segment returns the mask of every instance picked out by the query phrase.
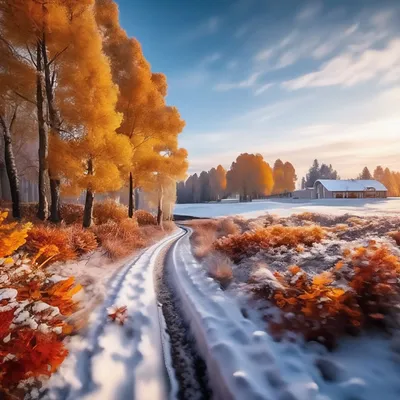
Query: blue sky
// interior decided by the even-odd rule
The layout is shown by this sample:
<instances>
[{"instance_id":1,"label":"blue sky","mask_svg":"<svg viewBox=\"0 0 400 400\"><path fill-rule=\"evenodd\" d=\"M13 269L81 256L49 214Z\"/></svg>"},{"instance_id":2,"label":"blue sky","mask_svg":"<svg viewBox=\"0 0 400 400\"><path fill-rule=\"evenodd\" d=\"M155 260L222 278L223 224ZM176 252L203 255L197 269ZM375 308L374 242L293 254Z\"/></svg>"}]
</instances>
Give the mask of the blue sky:
<instances>
[{"instance_id":1,"label":"blue sky","mask_svg":"<svg viewBox=\"0 0 400 400\"><path fill-rule=\"evenodd\" d=\"M277 157L293 162L299 177L305 173L314 158L333 165L344 178L355 177L365 164L373 168L379 163L400 171L400 2L396 0L350 0L312 1L288 0L118 0L122 26L142 43L144 53L154 71L166 73L169 85L168 103L178 107L187 124L179 142L189 150L190 173L207 170L220 163L227 168L240 152L260 152L271 165Z\"/></svg>"}]
</instances>

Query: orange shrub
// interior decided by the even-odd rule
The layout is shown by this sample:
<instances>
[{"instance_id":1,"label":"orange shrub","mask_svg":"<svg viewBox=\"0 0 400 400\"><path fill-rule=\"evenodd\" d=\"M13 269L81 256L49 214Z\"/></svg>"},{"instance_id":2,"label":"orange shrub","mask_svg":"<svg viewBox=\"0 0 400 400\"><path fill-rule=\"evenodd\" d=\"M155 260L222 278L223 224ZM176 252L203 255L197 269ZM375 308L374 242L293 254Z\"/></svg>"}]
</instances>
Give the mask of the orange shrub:
<instances>
[{"instance_id":1,"label":"orange shrub","mask_svg":"<svg viewBox=\"0 0 400 400\"><path fill-rule=\"evenodd\" d=\"M33 256L40 252L40 256L37 258L39 263L44 261L50 257L52 257L52 261L64 261L76 259L77 254L71 244L71 238L70 233L67 229L51 226L40 225L32 228L29 233L25 247L29 253Z\"/></svg>"},{"instance_id":2,"label":"orange shrub","mask_svg":"<svg viewBox=\"0 0 400 400\"><path fill-rule=\"evenodd\" d=\"M249 283L253 284L253 290L257 295L268 299L278 306L283 312L280 322L270 322L269 327L275 335L280 336L287 330L299 332L304 335L305 339L319 341L329 347L333 347L338 337L343 334L355 332L371 324L384 324L386 319L397 306L400 289L398 282L400 271L400 260L385 246L378 247L373 241L367 246L344 251L343 260L339 262L330 270L315 276L309 275L298 266L291 266L286 273L282 274L275 271L274 275L279 284L273 286L267 280L263 286L255 278L251 278ZM340 286L336 284L337 280L341 282Z\"/></svg>"},{"instance_id":3,"label":"orange shrub","mask_svg":"<svg viewBox=\"0 0 400 400\"><path fill-rule=\"evenodd\" d=\"M73 313L77 308L77 304L72 297L81 289L80 285L76 285L73 277L53 283L50 274L33 260L19 250L25 239L26 232L30 227L26 224L22 231L18 224L4 225L2 220L4 213L0 219L0 237L3 244L1 256L10 255L1 261L0 278L0 299L1 304L0 319L0 398L25 398L26 380L30 380L29 385L41 384L36 379L42 381L44 376L50 376L64 360L68 353L63 343L63 338L74 329L65 322L65 318ZM39 249L40 256L44 255L43 248ZM10 254L10 251L17 251L18 253ZM46 243L44 248L49 247Z\"/></svg>"},{"instance_id":4,"label":"orange shrub","mask_svg":"<svg viewBox=\"0 0 400 400\"><path fill-rule=\"evenodd\" d=\"M315 243L319 243L325 237L326 233L324 229L318 226L296 227L288 227L280 225L275 225L253 231L248 231L242 234L232 235L228 237L218 239L214 244L215 249L226 254L235 261L239 260L244 256L250 256L255 254L262 249L267 249L273 247L285 246L295 248L299 245L310 246Z\"/></svg>"},{"instance_id":5,"label":"orange shrub","mask_svg":"<svg viewBox=\"0 0 400 400\"><path fill-rule=\"evenodd\" d=\"M28 235L28 231L30 230L32 224L19 225L15 223L6 224L5 221L8 216L8 212L0 212L0 257L2 258L10 255L16 250L24 244Z\"/></svg>"},{"instance_id":6,"label":"orange shrub","mask_svg":"<svg viewBox=\"0 0 400 400\"><path fill-rule=\"evenodd\" d=\"M232 267L232 263L228 257L222 254L214 252L207 257L206 262L205 260L208 270L208 274L213 278L218 281L224 286L228 284L233 277Z\"/></svg>"},{"instance_id":7,"label":"orange shrub","mask_svg":"<svg viewBox=\"0 0 400 400\"><path fill-rule=\"evenodd\" d=\"M74 225L68 229L71 246L74 252L79 256L92 251L97 250L98 244L95 234L91 231L83 228L79 225Z\"/></svg>"},{"instance_id":8,"label":"orange shrub","mask_svg":"<svg viewBox=\"0 0 400 400\"><path fill-rule=\"evenodd\" d=\"M147 241L143 237L141 230L138 227L135 219L127 218L119 223L110 221L102 225L93 226L92 230L98 239L101 245L107 252L110 258L117 259L125 257L132 253L136 249L145 247L147 245Z\"/></svg>"},{"instance_id":9,"label":"orange shrub","mask_svg":"<svg viewBox=\"0 0 400 400\"><path fill-rule=\"evenodd\" d=\"M103 224L109 222L107 221L112 221L119 222L127 218L128 214L128 210L127 207L111 199L109 199L101 203L94 203L93 214L96 224Z\"/></svg>"},{"instance_id":10,"label":"orange shrub","mask_svg":"<svg viewBox=\"0 0 400 400\"><path fill-rule=\"evenodd\" d=\"M139 225L139 226L150 225L157 225L157 220L150 212L143 210L138 210L134 212L134 217L137 221Z\"/></svg>"},{"instance_id":11,"label":"orange shrub","mask_svg":"<svg viewBox=\"0 0 400 400\"><path fill-rule=\"evenodd\" d=\"M82 205L78 204L62 204L61 207L61 215L63 220L67 225L74 224L81 224L83 219L83 211L84 207Z\"/></svg>"}]
</instances>

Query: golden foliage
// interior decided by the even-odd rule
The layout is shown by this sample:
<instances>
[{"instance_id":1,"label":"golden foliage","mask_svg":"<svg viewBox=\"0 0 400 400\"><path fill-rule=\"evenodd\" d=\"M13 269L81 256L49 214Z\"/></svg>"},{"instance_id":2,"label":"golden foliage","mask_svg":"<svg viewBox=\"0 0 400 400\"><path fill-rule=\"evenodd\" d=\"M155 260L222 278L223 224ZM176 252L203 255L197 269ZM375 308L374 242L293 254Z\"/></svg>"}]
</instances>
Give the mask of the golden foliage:
<instances>
[{"instance_id":1,"label":"golden foliage","mask_svg":"<svg viewBox=\"0 0 400 400\"><path fill-rule=\"evenodd\" d=\"M40 263L52 256L53 261L64 261L76 259L77 255L71 245L70 233L68 230L52 226L40 225L32 228L30 231L27 239L26 248L30 254L34 256L35 254L40 253L40 256L36 259Z\"/></svg>"},{"instance_id":2,"label":"golden foliage","mask_svg":"<svg viewBox=\"0 0 400 400\"><path fill-rule=\"evenodd\" d=\"M263 157L259 154L253 154L243 153L238 156L235 162L233 162L231 167L226 176L227 182L227 190L232 193L238 193L243 197L258 195L268 195L272 192L274 180L273 179L273 172L268 163L264 161Z\"/></svg>"},{"instance_id":3,"label":"golden foliage","mask_svg":"<svg viewBox=\"0 0 400 400\"><path fill-rule=\"evenodd\" d=\"M324 229L318 226L296 227L288 227L280 225L274 225L252 231L248 231L242 234L231 235L217 240L214 245L215 249L226 254L235 261L245 256L250 256L263 249L274 247L286 246L292 248L297 248L298 245L310 246L315 243L319 243L325 237L326 233Z\"/></svg>"},{"instance_id":4,"label":"golden foliage","mask_svg":"<svg viewBox=\"0 0 400 400\"><path fill-rule=\"evenodd\" d=\"M2 261L0 273L0 289L3 295L1 302L2 309L0 313L0 395L11 395L18 393L24 396L24 380L31 379L34 384L36 379L49 376L56 371L68 353L62 341L65 335L72 332L73 328L65 322L65 318L73 313L78 305L72 297L81 290L81 286L76 284L73 277L53 283L50 275L33 259L29 259L26 254L19 252ZM20 235L20 227L13 223L13 227L7 226L7 229L1 229L1 234L13 238L16 231ZM52 247L53 255L57 247L50 245L39 248L39 258L45 254L49 255ZM17 251L17 244L23 241L14 241L13 249Z\"/></svg>"},{"instance_id":5,"label":"golden foliage","mask_svg":"<svg viewBox=\"0 0 400 400\"><path fill-rule=\"evenodd\" d=\"M21 226L16 223L6 224L5 221L8 215L8 212L0 212L0 257L2 258L6 257L10 255L24 244L25 244L28 233L32 225L28 223Z\"/></svg>"},{"instance_id":6,"label":"golden foliage","mask_svg":"<svg viewBox=\"0 0 400 400\"><path fill-rule=\"evenodd\" d=\"M103 202L95 204L93 210L94 219L96 224L101 224L109 222L107 221L112 221L119 222L127 218L128 212L127 207L111 199L109 199Z\"/></svg>"},{"instance_id":7,"label":"golden foliage","mask_svg":"<svg viewBox=\"0 0 400 400\"><path fill-rule=\"evenodd\" d=\"M329 347L333 346L339 336L350 332L354 332L370 324L384 324L387 317L397 305L397 301L400 291L398 280L400 272L400 259L384 246L379 246L373 241L366 247L360 247L346 251L346 255L330 270L314 276L310 276L298 266L291 266L285 274L277 272L273 274L281 286L256 287L255 291L258 295L266 297L278 306L283 312L280 322L270 322L270 330L279 337L287 330L295 331L303 334L306 339L319 341ZM337 285L340 279L341 285Z\"/></svg>"},{"instance_id":8,"label":"golden foliage","mask_svg":"<svg viewBox=\"0 0 400 400\"><path fill-rule=\"evenodd\" d=\"M157 225L157 221L155 217L149 212L144 210L138 210L134 212L134 216L132 216L136 219L139 226L152 225Z\"/></svg>"}]
</instances>

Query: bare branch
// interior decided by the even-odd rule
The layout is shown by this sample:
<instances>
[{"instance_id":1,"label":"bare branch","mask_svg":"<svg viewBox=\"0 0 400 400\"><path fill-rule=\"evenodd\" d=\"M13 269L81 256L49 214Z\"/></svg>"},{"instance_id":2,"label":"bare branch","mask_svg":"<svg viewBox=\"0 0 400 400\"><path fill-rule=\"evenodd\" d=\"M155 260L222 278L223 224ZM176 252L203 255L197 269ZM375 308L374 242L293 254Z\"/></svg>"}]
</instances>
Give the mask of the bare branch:
<instances>
[{"instance_id":1,"label":"bare branch","mask_svg":"<svg viewBox=\"0 0 400 400\"><path fill-rule=\"evenodd\" d=\"M30 103L35 105L36 107L37 103L36 102L30 99L15 91L14 93L21 98L28 102L30 102Z\"/></svg>"},{"instance_id":2,"label":"bare branch","mask_svg":"<svg viewBox=\"0 0 400 400\"><path fill-rule=\"evenodd\" d=\"M14 124L17 116L18 106L17 104L14 109L13 115L10 122L9 126L9 130L11 131Z\"/></svg>"},{"instance_id":3,"label":"bare branch","mask_svg":"<svg viewBox=\"0 0 400 400\"><path fill-rule=\"evenodd\" d=\"M37 63L36 63L34 58L28 45L26 43L26 47L28 52L30 56L31 61L36 68L37 68Z\"/></svg>"},{"instance_id":4,"label":"bare branch","mask_svg":"<svg viewBox=\"0 0 400 400\"><path fill-rule=\"evenodd\" d=\"M67 46L61 51L57 53L56 54L49 62L48 64L50 67L55 60L56 62L56 59L62 55L69 47L69 45Z\"/></svg>"}]
</instances>

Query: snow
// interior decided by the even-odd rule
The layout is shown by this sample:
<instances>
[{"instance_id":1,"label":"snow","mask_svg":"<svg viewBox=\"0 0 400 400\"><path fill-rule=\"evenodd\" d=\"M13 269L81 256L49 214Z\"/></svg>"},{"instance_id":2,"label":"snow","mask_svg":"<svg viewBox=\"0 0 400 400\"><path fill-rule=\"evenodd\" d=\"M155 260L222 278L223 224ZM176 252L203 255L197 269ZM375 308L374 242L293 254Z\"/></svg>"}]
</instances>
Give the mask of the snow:
<instances>
[{"instance_id":1,"label":"snow","mask_svg":"<svg viewBox=\"0 0 400 400\"><path fill-rule=\"evenodd\" d=\"M305 200L283 199L265 200L255 201L248 203L212 203L190 204L177 204L173 212L178 215L184 215L196 217L207 218L219 217L233 215L240 215L246 218L255 218L266 213L275 214L284 217L288 216L294 213L301 213L306 211L334 215L342 215L347 213L353 215L363 216L372 215L395 215L399 213L400 209L400 198L389 198L385 199L327 199Z\"/></svg>"},{"instance_id":2,"label":"snow","mask_svg":"<svg viewBox=\"0 0 400 400\"><path fill-rule=\"evenodd\" d=\"M0 301L4 300L8 300L10 301L15 300L18 294L18 291L15 289L9 288L5 288L7 289L0 289Z\"/></svg>"},{"instance_id":3,"label":"snow","mask_svg":"<svg viewBox=\"0 0 400 400\"><path fill-rule=\"evenodd\" d=\"M112 280L106 291L105 301L90 317L87 335L72 338L69 347L70 355L57 373L48 382L49 392L46 398L53 399L119 399L148 398L154 400L162 400L167 398L168 386L166 381L159 321L159 314L153 279L153 267L160 252L180 235L180 230L175 232L141 253L132 261L126 264ZM109 320L107 309L113 306L127 306L127 318L123 326Z\"/></svg>"},{"instance_id":4,"label":"snow","mask_svg":"<svg viewBox=\"0 0 400 400\"><path fill-rule=\"evenodd\" d=\"M325 188L331 192L336 191L364 191L368 188L373 188L377 191L387 191L387 188L381 183L375 180L350 180L352 179L346 180L337 180L321 179L316 181L322 183Z\"/></svg>"},{"instance_id":5,"label":"snow","mask_svg":"<svg viewBox=\"0 0 400 400\"><path fill-rule=\"evenodd\" d=\"M293 342L285 340L279 343L274 341L265 331L266 323L260 316L249 319L243 316L238 299L223 291L218 284L207 276L204 269L193 257L188 236L183 236L173 248L174 264L172 270L176 284L176 289L184 305L184 314L190 322L191 330L196 340L199 350L207 365L210 382L215 398L232 399L327 400L359 399L375 400L384 394L385 400L400 399L400 382L398 378L400 370L400 346L395 347L385 335L364 334L358 337L347 337L340 341L338 348L331 352L318 343L305 343L293 334Z\"/></svg>"}]
</instances>

